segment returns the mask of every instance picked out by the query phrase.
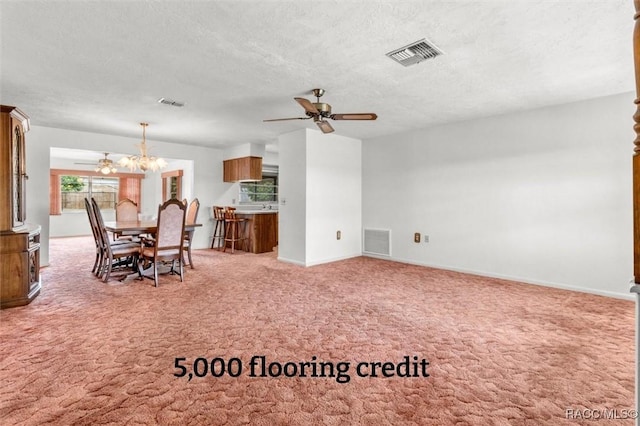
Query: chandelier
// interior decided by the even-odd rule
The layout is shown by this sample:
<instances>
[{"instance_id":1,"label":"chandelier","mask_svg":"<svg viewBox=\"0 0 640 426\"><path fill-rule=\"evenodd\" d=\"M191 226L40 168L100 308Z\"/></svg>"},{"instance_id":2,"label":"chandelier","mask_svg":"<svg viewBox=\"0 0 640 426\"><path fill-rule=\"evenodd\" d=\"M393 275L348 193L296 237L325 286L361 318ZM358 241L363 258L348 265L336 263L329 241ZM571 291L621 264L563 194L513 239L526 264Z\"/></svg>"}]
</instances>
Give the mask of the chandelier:
<instances>
[{"instance_id":1,"label":"chandelier","mask_svg":"<svg viewBox=\"0 0 640 426\"><path fill-rule=\"evenodd\" d=\"M147 156L146 137L146 128L149 123L140 123L143 129L143 138L141 144L139 145L140 151L140 155L131 156L122 158L118 163L120 166L129 168L132 172L138 169L144 172L148 170L154 171L154 172L167 166L167 162L161 158Z\"/></svg>"},{"instance_id":2,"label":"chandelier","mask_svg":"<svg viewBox=\"0 0 640 426\"><path fill-rule=\"evenodd\" d=\"M96 168L95 171L107 175L111 173L116 173L117 169L114 164L113 161L107 158L108 154L105 151L104 155L104 159L102 159L98 160L98 163Z\"/></svg>"}]
</instances>

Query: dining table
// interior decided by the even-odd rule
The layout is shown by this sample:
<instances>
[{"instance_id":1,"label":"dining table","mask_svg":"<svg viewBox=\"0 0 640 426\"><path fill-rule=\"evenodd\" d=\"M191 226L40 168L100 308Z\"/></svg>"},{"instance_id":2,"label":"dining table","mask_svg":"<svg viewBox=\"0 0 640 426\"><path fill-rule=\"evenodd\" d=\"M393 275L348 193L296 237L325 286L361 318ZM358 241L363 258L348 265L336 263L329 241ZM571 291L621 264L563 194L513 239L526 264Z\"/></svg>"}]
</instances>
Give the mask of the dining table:
<instances>
[{"instance_id":1,"label":"dining table","mask_svg":"<svg viewBox=\"0 0 640 426\"><path fill-rule=\"evenodd\" d=\"M120 234L125 233L130 234L134 233L155 235L157 228L157 220L138 220L134 221L105 221L104 226L107 231L116 234ZM193 242L193 235L195 231L195 228L203 226L199 223L185 223L185 234L188 234L189 240Z\"/></svg>"},{"instance_id":2,"label":"dining table","mask_svg":"<svg viewBox=\"0 0 640 426\"><path fill-rule=\"evenodd\" d=\"M128 232L129 233L138 232L141 234L155 234L157 230L157 220L138 220L136 221L108 221L104 222L105 228L108 231L114 233ZM203 225L199 223L185 223L185 232L191 234L188 236L192 237L196 227L200 227Z\"/></svg>"}]
</instances>

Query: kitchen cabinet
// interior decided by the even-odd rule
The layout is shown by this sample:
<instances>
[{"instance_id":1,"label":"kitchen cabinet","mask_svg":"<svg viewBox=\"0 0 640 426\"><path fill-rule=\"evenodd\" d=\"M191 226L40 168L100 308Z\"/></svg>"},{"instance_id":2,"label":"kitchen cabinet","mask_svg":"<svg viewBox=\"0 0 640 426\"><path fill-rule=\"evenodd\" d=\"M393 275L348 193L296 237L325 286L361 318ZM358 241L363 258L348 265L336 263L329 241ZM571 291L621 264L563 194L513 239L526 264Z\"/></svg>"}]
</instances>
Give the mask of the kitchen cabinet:
<instances>
[{"instance_id":1,"label":"kitchen cabinet","mask_svg":"<svg viewBox=\"0 0 640 426\"><path fill-rule=\"evenodd\" d=\"M226 160L223 161L223 178L224 182L236 182L246 180L258 181L262 179L262 158L258 157L248 156L249 157L244 157Z\"/></svg>"}]
</instances>

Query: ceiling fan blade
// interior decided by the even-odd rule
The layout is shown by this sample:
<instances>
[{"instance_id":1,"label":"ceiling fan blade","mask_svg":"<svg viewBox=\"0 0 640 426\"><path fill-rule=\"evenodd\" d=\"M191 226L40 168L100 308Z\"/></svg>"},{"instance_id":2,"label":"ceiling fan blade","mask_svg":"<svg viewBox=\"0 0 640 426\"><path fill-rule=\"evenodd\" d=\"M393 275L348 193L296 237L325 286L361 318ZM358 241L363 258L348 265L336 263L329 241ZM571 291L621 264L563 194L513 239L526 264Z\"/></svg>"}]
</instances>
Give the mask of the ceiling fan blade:
<instances>
[{"instance_id":1,"label":"ceiling fan blade","mask_svg":"<svg viewBox=\"0 0 640 426\"><path fill-rule=\"evenodd\" d=\"M334 132L334 131L333 127L329 124L329 122L323 120L319 120L315 122L323 133L329 133Z\"/></svg>"},{"instance_id":2,"label":"ceiling fan blade","mask_svg":"<svg viewBox=\"0 0 640 426\"><path fill-rule=\"evenodd\" d=\"M346 114L333 114L329 117L334 120L377 120L377 114L373 113L348 113Z\"/></svg>"},{"instance_id":3,"label":"ceiling fan blade","mask_svg":"<svg viewBox=\"0 0 640 426\"><path fill-rule=\"evenodd\" d=\"M315 106L308 100L304 98L300 98L296 97L297 98L294 98L305 110L308 113L315 115L319 114L319 112Z\"/></svg>"},{"instance_id":4,"label":"ceiling fan blade","mask_svg":"<svg viewBox=\"0 0 640 426\"><path fill-rule=\"evenodd\" d=\"M294 118L290 118L272 119L266 119L262 121L264 122L283 121L290 120L304 120L312 118L310 117L296 117Z\"/></svg>"}]
</instances>

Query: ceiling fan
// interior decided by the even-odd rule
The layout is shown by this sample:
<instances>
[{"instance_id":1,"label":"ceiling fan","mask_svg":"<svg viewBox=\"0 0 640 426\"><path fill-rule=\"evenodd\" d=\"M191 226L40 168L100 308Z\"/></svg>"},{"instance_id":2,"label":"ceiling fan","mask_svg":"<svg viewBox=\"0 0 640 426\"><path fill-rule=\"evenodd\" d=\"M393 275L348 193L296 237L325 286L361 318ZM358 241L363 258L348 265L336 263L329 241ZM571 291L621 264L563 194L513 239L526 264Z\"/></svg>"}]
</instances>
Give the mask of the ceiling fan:
<instances>
[{"instance_id":1,"label":"ceiling fan","mask_svg":"<svg viewBox=\"0 0 640 426\"><path fill-rule=\"evenodd\" d=\"M271 119L263 120L263 122L267 122L291 120L300 120L313 119L323 133L330 133L334 131L333 126L325 119L340 120L376 120L377 116L375 113L354 113L332 114L330 104L320 102L320 97L325 93L325 89L318 88L311 90L317 101L313 103L306 99L297 97L293 98L305 109L306 117L300 117L276 119Z\"/></svg>"},{"instance_id":2,"label":"ceiling fan","mask_svg":"<svg viewBox=\"0 0 640 426\"><path fill-rule=\"evenodd\" d=\"M117 169L114 162L108 158L109 153L105 152L103 159L99 159L97 163L80 162L76 162L75 164L84 165L96 165L96 166L95 171L104 174L116 173Z\"/></svg>"}]
</instances>

